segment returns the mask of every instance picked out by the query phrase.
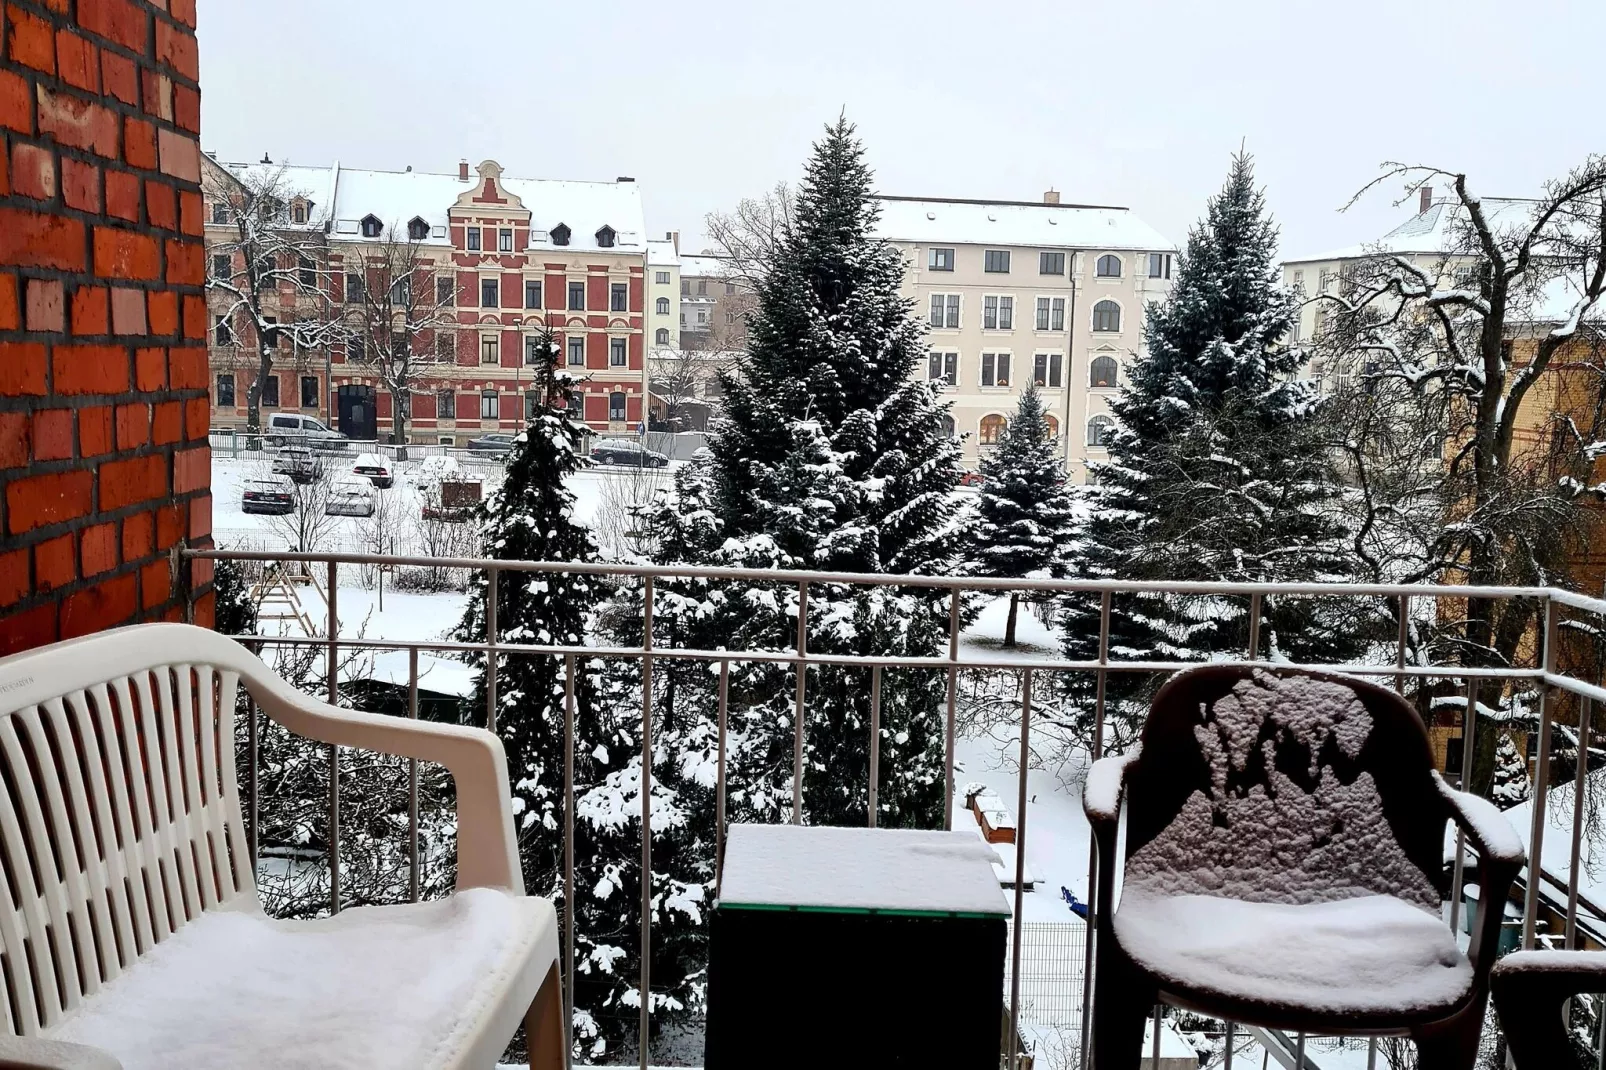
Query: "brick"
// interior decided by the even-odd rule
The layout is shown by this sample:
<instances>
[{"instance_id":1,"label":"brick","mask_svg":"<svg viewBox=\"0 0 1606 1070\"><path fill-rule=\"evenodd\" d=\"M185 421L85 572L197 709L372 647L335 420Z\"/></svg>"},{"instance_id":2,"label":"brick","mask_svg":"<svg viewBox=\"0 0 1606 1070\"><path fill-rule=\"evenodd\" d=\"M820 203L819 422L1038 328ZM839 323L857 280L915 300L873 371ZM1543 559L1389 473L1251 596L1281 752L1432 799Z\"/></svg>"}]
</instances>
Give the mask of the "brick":
<instances>
[{"instance_id":1,"label":"brick","mask_svg":"<svg viewBox=\"0 0 1606 1070\"><path fill-rule=\"evenodd\" d=\"M117 450L128 451L142 446L149 440L150 426L150 409L148 404L142 403L117 406L115 417Z\"/></svg>"},{"instance_id":2,"label":"brick","mask_svg":"<svg viewBox=\"0 0 1606 1070\"><path fill-rule=\"evenodd\" d=\"M198 347L176 347L170 351L169 362L171 385L173 389L207 389L210 385L208 381L208 359L206 349Z\"/></svg>"},{"instance_id":3,"label":"brick","mask_svg":"<svg viewBox=\"0 0 1606 1070\"><path fill-rule=\"evenodd\" d=\"M17 330L21 324L17 289L18 285L17 276L9 273L0 272L0 330Z\"/></svg>"},{"instance_id":4,"label":"brick","mask_svg":"<svg viewBox=\"0 0 1606 1070\"><path fill-rule=\"evenodd\" d=\"M167 230L178 230L178 223L176 196L173 187L161 182L147 180L144 184L147 219L152 226Z\"/></svg>"},{"instance_id":5,"label":"brick","mask_svg":"<svg viewBox=\"0 0 1606 1070\"><path fill-rule=\"evenodd\" d=\"M155 524L153 513L146 512L129 516L123 520L121 554L125 562L137 561L151 554L154 542Z\"/></svg>"},{"instance_id":6,"label":"brick","mask_svg":"<svg viewBox=\"0 0 1606 1070\"><path fill-rule=\"evenodd\" d=\"M9 158L4 152L0 152L0 192L6 195L10 194L11 190Z\"/></svg>"},{"instance_id":7,"label":"brick","mask_svg":"<svg viewBox=\"0 0 1606 1070\"><path fill-rule=\"evenodd\" d=\"M98 93L100 89L100 69L99 50L91 43L66 28L56 32L56 57L59 75L67 83L92 93Z\"/></svg>"},{"instance_id":8,"label":"brick","mask_svg":"<svg viewBox=\"0 0 1606 1070\"><path fill-rule=\"evenodd\" d=\"M169 291L137 291L148 304L148 330L141 332L154 336L166 336L174 334L177 329L177 295Z\"/></svg>"},{"instance_id":9,"label":"brick","mask_svg":"<svg viewBox=\"0 0 1606 1070\"><path fill-rule=\"evenodd\" d=\"M186 514L183 504L173 503L159 508L156 512L156 551L165 553L183 537L186 529Z\"/></svg>"},{"instance_id":10,"label":"brick","mask_svg":"<svg viewBox=\"0 0 1606 1070\"><path fill-rule=\"evenodd\" d=\"M58 333L64 331L65 315L64 285L60 280L48 280L30 279L26 283L26 329L30 331Z\"/></svg>"},{"instance_id":11,"label":"brick","mask_svg":"<svg viewBox=\"0 0 1606 1070\"><path fill-rule=\"evenodd\" d=\"M102 51L100 55L102 83L107 94L126 104L137 106L140 100L139 77L138 68L132 60L110 51Z\"/></svg>"},{"instance_id":12,"label":"brick","mask_svg":"<svg viewBox=\"0 0 1606 1070\"><path fill-rule=\"evenodd\" d=\"M191 499L189 506L188 538L192 541L209 537L212 529L212 497L209 493Z\"/></svg>"},{"instance_id":13,"label":"brick","mask_svg":"<svg viewBox=\"0 0 1606 1070\"><path fill-rule=\"evenodd\" d=\"M6 14L9 31L7 37L7 55L9 59L49 74L55 74L55 50L53 30L49 22L13 4L8 4Z\"/></svg>"},{"instance_id":14,"label":"brick","mask_svg":"<svg viewBox=\"0 0 1606 1070\"><path fill-rule=\"evenodd\" d=\"M170 444L180 440L183 432L183 410L181 402L157 402L154 407L152 422L152 442L158 446Z\"/></svg>"},{"instance_id":15,"label":"brick","mask_svg":"<svg viewBox=\"0 0 1606 1070\"><path fill-rule=\"evenodd\" d=\"M212 583L215 576L215 563L210 559L198 559L191 562L191 578L192 586L197 588Z\"/></svg>"},{"instance_id":16,"label":"brick","mask_svg":"<svg viewBox=\"0 0 1606 1070\"><path fill-rule=\"evenodd\" d=\"M21 266L45 267L80 272L85 266L85 233L83 224L75 219L16 208L0 207L0 263Z\"/></svg>"},{"instance_id":17,"label":"brick","mask_svg":"<svg viewBox=\"0 0 1606 1070\"><path fill-rule=\"evenodd\" d=\"M108 295L104 287L80 286L73 292L71 322L73 335L105 335L109 330Z\"/></svg>"},{"instance_id":18,"label":"brick","mask_svg":"<svg viewBox=\"0 0 1606 1070\"><path fill-rule=\"evenodd\" d=\"M38 461L45 461L69 459L73 456L73 446L75 421L73 411L65 407L34 411L32 422L33 458Z\"/></svg>"},{"instance_id":19,"label":"brick","mask_svg":"<svg viewBox=\"0 0 1606 1070\"><path fill-rule=\"evenodd\" d=\"M33 395L44 395L46 388L46 361L45 348L42 344L27 342L0 342L0 396Z\"/></svg>"},{"instance_id":20,"label":"brick","mask_svg":"<svg viewBox=\"0 0 1606 1070\"><path fill-rule=\"evenodd\" d=\"M54 602L48 602L0 620L0 656L8 655L55 642L58 638L56 606Z\"/></svg>"},{"instance_id":21,"label":"brick","mask_svg":"<svg viewBox=\"0 0 1606 1070\"><path fill-rule=\"evenodd\" d=\"M29 462L31 454L31 420L29 414L21 412L0 412L0 470L25 466Z\"/></svg>"},{"instance_id":22,"label":"brick","mask_svg":"<svg viewBox=\"0 0 1606 1070\"><path fill-rule=\"evenodd\" d=\"M63 639L94 633L130 622L137 612L136 576L130 572L75 592L63 601L60 612L60 631Z\"/></svg>"},{"instance_id":23,"label":"brick","mask_svg":"<svg viewBox=\"0 0 1606 1070\"><path fill-rule=\"evenodd\" d=\"M56 94L42 86L37 86L37 114L40 134L53 136L59 143L94 152L104 157L115 158L118 154L118 122L116 114L101 105L66 94Z\"/></svg>"},{"instance_id":24,"label":"brick","mask_svg":"<svg viewBox=\"0 0 1606 1070\"><path fill-rule=\"evenodd\" d=\"M34 560L37 588L40 593L59 588L72 583L76 577L74 535L66 534L40 543L34 547Z\"/></svg>"},{"instance_id":25,"label":"brick","mask_svg":"<svg viewBox=\"0 0 1606 1070\"><path fill-rule=\"evenodd\" d=\"M2 70L0 74L0 125L25 134L31 133L33 128L32 98L27 82L21 75L9 70Z\"/></svg>"},{"instance_id":26,"label":"brick","mask_svg":"<svg viewBox=\"0 0 1606 1070\"><path fill-rule=\"evenodd\" d=\"M204 297L187 295L183 299L183 313L184 337L189 339L204 340L207 336L207 307Z\"/></svg>"},{"instance_id":27,"label":"brick","mask_svg":"<svg viewBox=\"0 0 1606 1070\"><path fill-rule=\"evenodd\" d=\"M199 147L195 138L164 128L158 131L160 168L163 173L181 180L198 183L200 179Z\"/></svg>"},{"instance_id":28,"label":"brick","mask_svg":"<svg viewBox=\"0 0 1606 1070\"><path fill-rule=\"evenodd\" d=\"M145 112L171 122L173 117L172 104L172 83L169 77L157 71L149 69L141 69L142 105Z\"/></svg>"},{"instance_id":29,"label":"brick","mask_svg":"<svg viewBox=\"0 0 1606 1070\"><path fill-rule=\"evenodd\" d=\"M102 512L108 512L136 503L158 500L166 497L168 493L166 459L159 454L103 463L99 469L100 494L99 505Z\"/></svg>"},{"instance_id":30,"label":"brick","mask_svg":"<svg viewBox=\"0 0 1606 1070\"><path fill-rule=\"evenodd\" d=\"M65 156L61 161L61 185L63 199L67 206L81 211L98 214L102 207L100 184L100 169L95 166Z\"/></svg>"},{"instance_id":31,"label":"brick","mask_svg":"<svg viewBox=\"0 0 1606 1070\"><path fill-rule=\"evenodd\" d=\"M142 55L147 53L147 15L130 0L78 0L78 22L84 29Z\"/></svg>"},{"instance_id":32,"label":"brick","mask_svg":"<svg viewBox=\"0 0 1606 1070\"><path fill-rule=\"evenodd\" d=\"M105 277L154 280L160 277L160 247L156 239L146 234L109 227L96 227L94 231L94 269L96 274Z\"/></svg>"},{"instance_id":33,"label":"brick","mask_svg":"<svg viewBox=\"0 0 1606 1070\"><path fill-rule=\"evenodd\" d=\"M193 30L196 25L196 0L170 0L170 11L174 18Z\"/></svg>"},{"instance_id":34,"label":"brick","mask_svg":"<svg viewBox=\"0 0 1606 1070\"><path fill-rule=\"evenodd\" d=\"M105 174L105 197L106 211L108 215L134 222L139 220L141 200L141 182L137 176L121 171L108 170Z\"/></svg>"},{"instance_id":35,"label":"brick","mask_svg":"<svg viewBox=\"0 0 1606 1070\"><path fill-rule=\"evenodd\" d=\"M30 551L24 548L11 551L0 556L0 607L7 607L15 604L30 591Z\"/></svg>"},{"instance_id":36,"label":"brick","mask_svg":"<svg viewBox=\"0 0 1606 1070\"><path fill-rule=\"evenodd\" d=\"M37 145L19 142L12 145L10 175L13 191L19 195L37 200L46 201L53 199L57 189L56 167L53 154L47 149Z\"/></svg>"},{"instance_id":37,"label":"brick","mask_svg":"<svg viewBox=\"0 0 1606 1070\"><path fill-rule=\"evenodd\" d=\"M202 446L175 452L173 458L173 494L177 496L197 490L206 489L209 485L211 457L209 447Z\"/></svg>"},{"instance_id":38,"label":"brick","mask_svg":"<svg viewBox=\"0 0 1606 1070\"><path fill-rule=\"evenodd\" d=\"M123 157L129 165L144 170L154 170L157 164L155 127L149 122L127 116L124 120L124 146Z\"/></svg>"},{"instance_id":39,"label":"brick","mask_svg":"<svg viewBox=\"0 0 1606 1070\"><path fill-rule=\"evenodd\" d=\"M180 229L182 233L193 236L203 236L205 227L203 199L199 193L179 191Z\"/></svg>"},{"instance_id":40,"label":"brick","mask_svg":"<svg viewBox=\"0 0 1606 1070\"><path fill-rule=\"evenodd\" d=\"M113 394L127 392L130 380L129 355L126 349L117 346L81 344L77 345L56 344L52 353L53 385L57 394Z\"/></svg>"},{"instance_id":41,"label":"brick","mask_svg":"<svg viewBox=\"0 0 1606 1070\"><path fill-rule=\"evenodd\" d=\"M198 54L196 37L162 20L157 20L155 39L157 60L191 82L198 80Z\"/></svg>"},{"instance_id":42,"label":"brick","mask_svg":"<svg viewBox=\"0 0 1606 1070\"><path fill-rule=\"evenodd\" d=\"M80 455L85 458L96 457L113 451L113 410L111 406L98 406L78 410L79 445Z\"/></svg>"},{"instance_id":43,"label":"brick","mask_svg":"<svg viewBox=\"0 0 1606 1070\"><path fill-rule=\"evenodd\" d=\"M143 392L151 392L163 390L167 384L167 359L165 349L157 348L141 348L136 351L136 390ZM155 319L154 307L152 313L153 323ZM157 294L152 294L153 302Z\"/></svg>"},{"instance_id":44,"label":"brick","mask_svg":"<svg viewBox=\"0 0 1606 1070\"><path fill-rule=\"evenodd\" d=\"M81 571L85 578L111 570L118 565L118 543L115 523L104 523L83 530L80 541Z\"/></svg>"},{"instance_id":45,"label":"brick","mask_svg":"<svg viewBox=\"0 0 1606 1070\"><path fill-rule=\"evenodd\" d=\"M210 399L205 397L190 400L185 403L186 420L186 434L189 439L205 441L208 437L210 421Z\"/></svg>"},{"instance_id":46,"label":"brick","mask_svg":"<svg viewBox=\"0 0 1606 1070\"><path fill-rule=\"evenodd\" d=\"M125 287L112 287L111 294L112 333L118 335L144 335L148 332L146 316L145 292Z\"/></svg>"},{"instance_id":47,"label":"brick","mask_svg":"<svg viewBox=\"0 0 1606 1070\"><path fill-rule=\"evenodd\" d=\"M200 130L200 95L197 90L181 85L174 85L173 96L174 123L183 129L198 134Z\"/></svg>"},{"instance_id":48,"label":"brick","mask_svg":"<svg viewBox=\"0 0 1606 1070\"><path fill-rule=\"evenodd\" d=\"M167 281L174 285L201 286L205 284L205 248L201 242L167 240L166 244L167 262Z\"/></svg>"},{"instance_id":49,"label":"brick","mask_svg":"<svg viewBox=\"0 0 1606 1070\"><path fill-rule=\"evenodd\" d=\"M147 609L163 604L171 600L173 593L171 566L167 560L155 560L139 569L142 608Z\"/></svg>"},{"instance_id":50,"label":"brick","mask_svg":"<svg viewBox=\"0 0 1606 1070\"><path fill-rule=\"evenodd\" d=\"M80 470L28 477L10 482L6 487L8 529L13 534L19 534L48 525L72 520L86 515L90 512L93 477L90 472Z\"/></svg>"}]
</instances>

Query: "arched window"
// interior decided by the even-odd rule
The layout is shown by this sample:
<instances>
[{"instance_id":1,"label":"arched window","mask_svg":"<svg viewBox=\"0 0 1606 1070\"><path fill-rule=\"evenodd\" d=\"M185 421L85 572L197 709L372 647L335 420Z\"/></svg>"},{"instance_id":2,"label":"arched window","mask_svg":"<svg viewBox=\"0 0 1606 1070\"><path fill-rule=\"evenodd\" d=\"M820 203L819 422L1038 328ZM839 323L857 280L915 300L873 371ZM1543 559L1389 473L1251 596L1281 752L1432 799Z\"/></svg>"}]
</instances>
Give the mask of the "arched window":
<instances>
[{"instance_id":1,"label":"arched window","mask_svg":"<svg viewBox=\"0 0 1606 1070\"><path fill-rule=\"evenodd\" d=\"M666 328L660 328L656 331L655 338L655 344L662 346L666 346L670 344L670 331Z\"/></svg>"},{"instance_id":2,"label":"arched window","mask_svg":"<svg viewBox=\"0 0 1606 1070\"><path fill-rule=\"evenodd\" d=\"M955 422L951 415L942 414L942 424L944 436L950 439L956 437L957 431Z\"/></svg>"},{"instance_id":3,"label":"arched window","mask_svg":"<svg viewBox=\"0 0 1606 1070\"><path fill-rule=\"evenodd\" d=\"M428 239L430 232L430 225L420 217L414 217L408 224L408 236L410 240L419 240Z\"/></svg>"},{"instance_id":4,"label":"arched window","mask_svg":"<svg viewBox=\"0 0 1606 1070\"><path fill-rule=\"evenodd\" d=\"M668 315L670 312L670 303L668 298L662 297L657 299L655 304L656 314L661 315Z\"/></svg>"},{"instance_id":5,"label":"arched window","mask_svg":"<svg viewBox=\"0 0 1606 1070\"><path fill-rule=\"evenodd\" d=\"M1106 448L1114 423L1110 417L1102 415L1097 415L1088 420L1086 442L1087 446L1097 448Z\"/></svg>"},{"instance_id":6,"label":"arched window","mask_svg":"<svg viewBox=\"0 0 1606 1070\"><path fill-rule=\"evenodd\" d=\"M1119 278L1122 274L1122 262L1116 255L1106 254L1096 260L1096 276L1102 278Z\"/></svg>"},{"instance_id":7,"label":"arched window","mask_svg":"<svg viewBox=\"0 0 1606 1070\"><path fill-rule=\"evenodd\" d=\"M1116 361L1108 356L1100 356L1093 359L1090 365L1089 386L1095 388L1110 388L1118 385L1118 367Z\"/></svg>"},{"instance_id":8,"label":"arched window","mask_svg":"<svg viewBox=\"0 0 1606 1070\"><path fill-rule=\"evenodd\" d=\"M989 414L982 418L979 425L979 441L981 445L996 445L1000 440L1001 436L1007 425L1006 417L996 414Z\"/></svg>"},{"instance_id":9,"label":"arched window","mask_svg":"<svg viewBox=\"0 0 1606 1070\"><path fill-rule=\"evenodd\" d=\"M1051 441L1056 440L1059 435L1059 429L1056 417L1051 414L1045 414L1044 418L1046 430L1046 438Z\"/></svg>"},{"instance_id":10,"label":"arched window","mask_svg":"<svg viewBox=\"0 0 1606 1070\"><path fill-rule=\"evenodd\" d=\"M565 224L561 223L551 229L550 234L550 238L554 246L568 246L571 236L571 229Z\"/></svg>"},{"instance_id":11,"label":"arched window","mask_svg":"<svg viewBox=\"0 0 1606 1070\"><path fill-rule=\"evenodd\" d=\"M626 417L626 395L622 392L614 392L609 395L609 420L615 422L625 421Z\"/></svg>"},{"instance_id":12,"label":"arched window","mask_svg":"<svg viewBox=\"0 0 1606 1070\"><path fill-rule=\"evenodd\" d=\"M609 248L614 246L616 233L611 227L605 225L597 231L595 235L597 245L601 248Z\"/></svg>"},{"instance_id":13,"label":"arched window","mask_svg":"<svg viewBox=\"0 0 1606 1070\"><path fill-rule=\"evenodd\" d=\"M1116 302L1109 300L1102 300L1095 304L1093 310L1093 330L1101 332L1118 332L1121 328L1121 308Z\"/></svg>"},{"instance_id":14,"label":"arched window","mask_svg":"<svg viewBox=\"0 0 1606 1070\"><path fill-rule=\"evenodd\" d=\"M363 237L372 238L380 237L383 229L383 225L379 218L371 214L361 219L361 232Z\"/></svg>"}]
</instances>

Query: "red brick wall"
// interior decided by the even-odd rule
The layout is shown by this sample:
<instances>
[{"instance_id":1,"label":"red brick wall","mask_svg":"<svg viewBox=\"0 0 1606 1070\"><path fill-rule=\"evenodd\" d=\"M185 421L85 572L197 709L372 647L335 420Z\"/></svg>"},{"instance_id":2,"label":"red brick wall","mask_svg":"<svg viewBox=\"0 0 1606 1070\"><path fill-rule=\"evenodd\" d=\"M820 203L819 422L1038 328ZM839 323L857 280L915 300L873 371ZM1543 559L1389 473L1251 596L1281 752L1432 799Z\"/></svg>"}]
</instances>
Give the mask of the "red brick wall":
<instances>
[{"instance_id":1,"label":"red brick wall","mask_svg":"<svg viewBox=\"0 0 1606 1070\"><path fill-rule=\"evenodd\" d=\"M0 42L0 447L0 654L134 621L181 617L185 600L171 581L168 550L176 544L211 545L208 370L199 160L199 98L194 0L18 0L4 4ZM203 561L192 572L197 622L211 623L210 566Z\"/></svg>"}]
</instances>

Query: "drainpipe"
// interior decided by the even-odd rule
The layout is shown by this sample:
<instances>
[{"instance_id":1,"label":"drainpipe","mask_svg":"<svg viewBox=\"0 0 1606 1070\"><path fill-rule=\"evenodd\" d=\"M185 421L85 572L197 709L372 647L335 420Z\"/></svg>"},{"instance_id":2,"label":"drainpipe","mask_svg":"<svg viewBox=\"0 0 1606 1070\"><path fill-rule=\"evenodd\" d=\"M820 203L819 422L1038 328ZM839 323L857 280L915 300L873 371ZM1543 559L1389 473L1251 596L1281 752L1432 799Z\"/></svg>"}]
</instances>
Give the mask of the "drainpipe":
<instances>
[{"instance_id":1,"label":"drainpipe","mask_svg":"<svg viewBox=\"0 0 1606 1070\"><path fill-rule=\"evenodd\" d=\"M1064 469L1068 476L1071 470L1071 398L1074 377L1074 337L1077 319L1077 252L1072 249L1069 253L1071 291L1068 315L1066 322L1067 332L1065 362L1065 378L1062 385L1063 403L1062 433L1064 437Z\"/></svg>"}]
</instances>

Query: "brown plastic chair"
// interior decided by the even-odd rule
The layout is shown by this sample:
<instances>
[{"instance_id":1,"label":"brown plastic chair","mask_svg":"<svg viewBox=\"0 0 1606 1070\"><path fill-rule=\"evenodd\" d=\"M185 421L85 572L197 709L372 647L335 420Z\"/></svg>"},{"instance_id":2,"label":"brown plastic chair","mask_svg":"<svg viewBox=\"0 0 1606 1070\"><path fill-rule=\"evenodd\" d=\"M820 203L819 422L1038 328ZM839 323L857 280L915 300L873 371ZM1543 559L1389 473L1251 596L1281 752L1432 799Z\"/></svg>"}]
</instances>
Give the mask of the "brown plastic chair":
<instances>
[{"instance_id":1,"label":"brown plastic chair","mask_svg":"<svg viewBox=\"0 0 1606 1070\"><path fill-rule=\"evenodd\" d=\"M1571 1040L1562 1012L1566 1000L1583 993L1606 993L1606 954L1598 951L1531 951L1509 954L1495 966L1491 978L1493 1000L1516 1070L1583 1070L1594 1065L1594 1060L1583 1061Z\"/></svg>"},{"instance_id":2,"label":"brown plastic chair","mask_svg":"<svg viewBox=\"0 0 1606 1070\"><path fill-rule=\"evenodd\" d=\"M1450 789L1434 771L1426 730L1416 712L1395 693L1370 683L1338 675L1220 664L1179 673L1158 691L1136 752L1095 762L1087 779L1083 802L1094 831L1099 863L1093 1062L1094 1070L1137 1070L1145 1018L1158 1001L1249 1025L1321 1034L1412 1036L1424 1070L1466 1070L1474 1064L1501 912L1481 916L1467 956L1461 955L1439 911L1447 893L1441 858L1447 819L1461 824L1477 851L1484 902L1503 902L1525 855L1520 840L1492 804Z\"/></svg>"}]
</instances>

